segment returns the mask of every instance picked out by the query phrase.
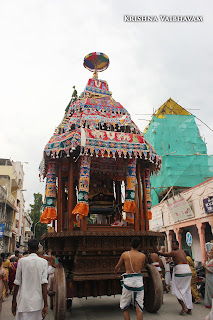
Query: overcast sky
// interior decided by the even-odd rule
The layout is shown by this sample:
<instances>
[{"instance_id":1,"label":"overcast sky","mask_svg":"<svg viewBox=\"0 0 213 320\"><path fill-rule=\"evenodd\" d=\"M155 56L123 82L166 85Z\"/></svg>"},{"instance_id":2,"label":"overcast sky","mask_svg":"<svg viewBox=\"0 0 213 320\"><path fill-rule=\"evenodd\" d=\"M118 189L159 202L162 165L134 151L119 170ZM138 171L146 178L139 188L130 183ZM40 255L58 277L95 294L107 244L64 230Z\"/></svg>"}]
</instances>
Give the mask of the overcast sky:
<instances>
[{"instance_id":1,"label":"overcast sky","mask_svg":"<svg viewBox=\"0 0 213 320\"><path fill-rule=\"evenodd\" d=\"M150 119L150 116L139 116L135 114L150 114L164 103L170 97L187 109L200 109L191 111L213 129L213 48L212 44L213 34L213 1L177 0L127 0L90 1L82 0L18 0L0 0L0 33L1 37L0 64L0 85L1 121L0 130L1 152L0 157L29 163L24 165L25 175L24 189L28 189L25 193L26 207L33 202L33 192L43 192L44 184L39 182L38 171L44 147L62 118L73 91L72 86L75 85L79 93L83 91L86 84L92 74L82 66L85 54L95 51L106 53L110 59L110 65L107 70L99 74L99 78L107 81L114 99L122 104L130 113L141 130L149 123L138 118ZM126 14L147 16L172 15L191 15L204 17L202 22L123 22ZM213 154L213 132L202 125L199 128L206 141L209 154Z\"/></svg>"}]
</instances>

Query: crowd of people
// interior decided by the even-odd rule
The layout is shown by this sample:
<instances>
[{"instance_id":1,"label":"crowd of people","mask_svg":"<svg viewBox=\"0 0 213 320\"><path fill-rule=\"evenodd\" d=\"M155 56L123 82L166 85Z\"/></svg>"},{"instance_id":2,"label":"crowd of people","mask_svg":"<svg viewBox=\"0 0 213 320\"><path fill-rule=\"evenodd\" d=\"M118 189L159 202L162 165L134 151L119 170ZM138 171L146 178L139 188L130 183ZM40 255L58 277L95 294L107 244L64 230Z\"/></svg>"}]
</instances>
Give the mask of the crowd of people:
<instances>
[{"instance_id":1,"label":"crowd of people","mask_svg":"<svg viewBox=\"0 0 213 320\"><path fill-rule=\"evenodd\" d=\"M1 317L2 303L9 294L13 294L12 311L17 320L37 320L44 319L48 313L47 300L47 295L54 295L53 287L54 273L57 267L61 267L61 261L56 256L55 252L45 253L42 247L36 239L31 239L28 243L28 251L21 254L17 249L14 254L8 253L1 253L0 262L0 319ZM180 314L192 314L193 303L200 303L200 298L197 288L197 275L194 262L188 250L180 250L178 241L172 241L172 252L166 252L165 247L161 247L161 252L154 248L155 252L150 254L148 262L152 264L158 271L162 280L163 285L166 292L170 292L170 284L172 283L171 289L172 294L176 296L182 308ZM115 268L116 273L124 263L127 272L123 276L122 293L120 307L124 313L124 319L130 319L128 309L132 302L133 295L136 308L138 320L143 319L143 304L144 296L143 277L141 271L147 261L146 256L139 251L140 245L140 239L135 236L132 240L132 246L131 251L127 251L122 254L118 263ZM213 320L213 310L212 306L213 290L213 247L211 250L207 253L208 259L203 265L206 271L205 296L205 304L206 308L212 308L209 314L204 320ZM170 271L170 263L173 263L173 272ZM35 297L35 291L37 296Z\"/></svg>"},{"instance_id":2,"label":"crowd of people","mask_svg":"<svg viewBox=\"0 0 213 320\"><path fill-rule=\"evenodd\" d=\"M151 263L156 266L157 262L157 268L159 272L162 279L163 285L167 293L170 289L171 280L172 282L172 294L176 295L179 302L182 307L180 314L182 315L185 313L192 314L192 302L196 304L200 302L201 298L198 291L197 284L197 274L194 262L188 250L183 250L179 249L179 245L178 241L173 241L172 246L172 251L167 253L165 251L165 247L161 247L161 251L154 250L157 252L150 255ZM204 320L213 320L213 311L212 306L213 302L213 246L210 251L206 253L208 259L203 265L206 271L205 291L205 295L204 302L206 308L210 308L211 310L210 314ZM172 280L170 276L171 272L170 267L170 263L174 263L172 275Z\"/></svg>"},{"instance_id":3,"label":"crowd of people","mask_svg":"<svg viewBox=\"0 0 213 320\"><path fill-rule=\"evenodd\" d=\"M181 308L180 315L188 314L192 316L193 303L199 303L201 299L198 292L197 285L197 275L193 259L192 259L188 250L180 250L178 241L172 241L172 248L171 252L166 252L165 247L161 247L161 251L154 247L155 252L150 254L147 261L155 267L159 273L162 284L167 294L170 290L170 284L172 284L171 289L172 294L176 296ZM141 271L146 262L146 256L139 251L140 247L140 238L132 238L132 247L130 251L127 251L122 254L118 263L115 268L116 273L124 263L126 272L123 276L122 293L120 303L120 307L124 315L124 320L129 320L130 318L128 310L131 304L136 305L137 320L143 320L143 299L144 295L143 282L143 278ZM206 270L205 307L211 308L211 312L204 320L213 320L213 310L212 306L213 288L213 248L207 253L208 261L203 265ZM170 266L173 262L173 269L171 273Z\"/></svg>"},{"instance_id":4,"label":"crowd of people","mask_svg":"<svg viewBox=\"0 0 213 320\"><path fill-rule=\"evenodd\" d=\"M13 295L12 308L12 312L17 320L37 320L44 319L47 314L47 295L53 295L53 281L55 269L60 266L60 259L57 258L55 252L44 252L43 248L35 238L28 241L28 251L23 252L22 255L17 249L14 254L8 253L1 253L0 262L0 318L1 320L2 303L6 297L7 297L11 294ZM30 281L31 286L28 285ZM35 291L36 293L36 299L35 296Z\"/></svg>"}]
</instances>

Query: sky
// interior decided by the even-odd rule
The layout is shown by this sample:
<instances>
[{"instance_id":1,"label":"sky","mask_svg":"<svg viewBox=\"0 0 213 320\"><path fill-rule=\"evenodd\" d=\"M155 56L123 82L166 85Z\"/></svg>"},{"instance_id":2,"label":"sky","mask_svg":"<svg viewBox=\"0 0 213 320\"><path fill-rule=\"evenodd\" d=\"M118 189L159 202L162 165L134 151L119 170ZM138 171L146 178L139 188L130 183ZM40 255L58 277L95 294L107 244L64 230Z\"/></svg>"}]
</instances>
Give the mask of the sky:
<instances>
[{"instance_id":1,"label":"sky","mask_svg":"<svg viewBox=\"0 0 213 320\"><path fill-rule=\"evenodd\" d=\"M64 116L64 111L71 97L74 84L79 94L83 91L88 80L92 75L83 65L84 56L92 52L103 52L109 56L110 64L107 70L99 74L99 78L107 81L113 98L125 107L141 130L145 128L154 110L156 110L170 97L183 107L190 111L213 129L213 109L211 104L213 100L213 21L212 17L213 3L209 0L198 1L194 0L130 0L87 1L83 0L0 0L0 37L1 41L0 60L0 101L1 109L0 142L1 150L0 157L24 162L25 179L24 183L26 210L33 201L33 193L44 192L45 182L40 182L38 169L43 153L43 149ZM203 22L161 22L159 15L176 16L202 16ZM200 122L198 122L201 137L205 137L208 153L213 155L213 132ZM124 22L124 15L153 16L158 17L158 22Z\"/></svg>"}]
</instances>

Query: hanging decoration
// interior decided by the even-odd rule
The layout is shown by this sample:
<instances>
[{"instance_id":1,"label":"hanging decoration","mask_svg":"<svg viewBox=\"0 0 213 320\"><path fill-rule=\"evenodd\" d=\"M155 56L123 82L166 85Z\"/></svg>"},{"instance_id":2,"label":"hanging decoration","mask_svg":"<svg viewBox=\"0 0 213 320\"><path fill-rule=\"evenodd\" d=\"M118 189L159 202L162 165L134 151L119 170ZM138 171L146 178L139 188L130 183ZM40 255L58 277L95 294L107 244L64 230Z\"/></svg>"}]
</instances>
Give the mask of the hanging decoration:
<instances>
[{"instance_id":1,"label":"hanging decoration","mask_svg":"<svg viewBox=\"0 0 213 320\"><path fill-rule=\"evenodd\" d=\"M136 210L135 200L135 196L136 176L136 159L134 158L130 160L127 167L126 185L125 194L125 202L123 207L123 211L126 212L126 221L132 224L134 223L134 214Z\"/></svg>"},{"instance_id":2,"label":"hanging decoration","mask_svg":"<svg viewBox=\"0 0 213 320\"><path fill-rule=\"evenodd\" d=\"M47 224L49 224L52 220L56 220L57 216L55 207L56 203L56 164L53 160L48 163L48 167L46 181L45 197L44 204L44 211L41 216L40 218L40 222Z\"/></svg>"},{"instance_id":3,"label":"hanging decoration","mask_svg":"<svg viewBox=\"0 0 213 320\"><path fill-rule=\"evenodd\" d=\"M78 202L74 209L73 208L72 214L76 216L76 221L77 221L83 217L88 215L89 211L88 197L89 193L90 172L90 168L91 158L87 156L82 156L81 158L80 171L79 185L78 198Z\"/></svg>"},{"instance_id":4,"label":"hanging decoration","mask_svg":"<svg viewBox=\"0 0 213 320\"><path fill-rule=\"evenodd\" d=\"M151 204L151 192L150 175L150 169L146 168L144 171L145 177L145 184L147 199L147 206L148 216L148 220L151 220L152 219Z\"/></svg>"}]
</instances>

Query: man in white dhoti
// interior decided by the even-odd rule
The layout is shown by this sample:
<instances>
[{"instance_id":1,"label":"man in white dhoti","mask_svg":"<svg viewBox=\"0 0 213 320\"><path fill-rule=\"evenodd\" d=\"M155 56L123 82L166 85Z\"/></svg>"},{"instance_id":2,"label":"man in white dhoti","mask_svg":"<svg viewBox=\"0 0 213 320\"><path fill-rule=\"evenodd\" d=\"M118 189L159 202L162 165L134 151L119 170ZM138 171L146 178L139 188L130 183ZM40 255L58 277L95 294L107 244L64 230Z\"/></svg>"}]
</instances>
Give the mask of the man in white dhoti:
<instances>
[{"instance_id":1,"label":"man in white dhoti","mask_svg":"<svg viewBox=\"0 0 213 320\"><path fill-rule=\"evenodd\" d=\"M170 290L171 277L170 266L169 261L167 259L169 258L166 258L165 269L165 280L167 294Z\"/></svg>"},{"instance_id":2,"label":"man in white dhoti","mask_svg":"<svg viewBox=\"0 0 213 320\"><path fill-rule=\"evenodd\" d=\"M28 246L29 256L20 259L18 265L16 273L16 278L14 282L14 292L12 304L12 312L15 317L16 314L16 320L40 320L45 318L47 314L48 310L47 297L47 274L48 264L46 260L39 257L36 253L38 249L38 242L35 238L28 241Z\"/></svg>"},{"instance_id":3,"label":"man in white dhoti","mask_svg":"<svg viewBox=\"0 0 213 320\"><path fill-rule=\"evenodd\" d=\"M180 313L182 315L185 313L192 314L192 310L193 306L192 304L191 285L191 276L192 278L191 270L188 264L186 259L186 255L183 250L179 249L179 245L178 241L173 241L172 244L172 251L168 253L158 252L156 247L154 251L160 255L167 257L172 257L175 265L173 269L172 284L172 294L176 296L179 302L182 307L182 309Z\"/></svg>"},{"instance_id":4,"label":"man in white dhoti","mask_svg":"<svg viewBox=\"0 0 213 320\"><path fill-rule=\"evenodd\" d=\"M128 310L131 304L136 306L137 320L143 320L143 306L144 294L143 279L141 271L145 263L145 258L146 258L144 254L138 251L140 244L140 238L134 237L131 242L132 247L130 251L123 252L118 263L115 268L115 274L119 270L124 262L125 266L126 272L123 276L122 285L122 294L120 302L120 307L123 312L124 316L124 320L129 320L130 318Z\"/></svg>"}]
</instances>

